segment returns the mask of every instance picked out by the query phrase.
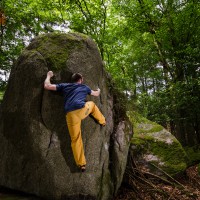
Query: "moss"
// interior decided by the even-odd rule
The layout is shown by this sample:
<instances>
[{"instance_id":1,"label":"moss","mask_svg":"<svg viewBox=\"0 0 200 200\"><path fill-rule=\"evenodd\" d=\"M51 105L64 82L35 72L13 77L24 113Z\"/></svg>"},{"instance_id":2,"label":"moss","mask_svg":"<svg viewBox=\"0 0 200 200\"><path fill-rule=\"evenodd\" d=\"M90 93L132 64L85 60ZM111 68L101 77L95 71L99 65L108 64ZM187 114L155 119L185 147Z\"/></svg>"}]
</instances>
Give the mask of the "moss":
<instances>
[{"instance_id":1,"label":"moss","mask_svg":"<svg viewBox=\"0 0 200 200\"><path fill-rule=\"evenodd\" d=\"M67 33L55 32L51 32L53 33L42 34L37 37L37 39L40 39L45 40L45 37L47 41L50 37L51 38L56 41L57 40L60 38L68 39L69 40L76 41L77 39L78 38L84 40L88 39L90 37L82 33L76 33L78 32L71 33Z\"/></svg>"},{"instance_id":2,"label":"moss","mask_svg":"<svg viewBox=\"0 0 200 200\"><path fill-rule=\"evenodd\" d=\"M164 142L160 141L155 141L154 137L146 136L134 136L132 139L131 143L137 146L138 147L131 151L134 152L134 155L141 154L150 154L154 155L159 158L159 161L150 161L153 163L155 162L155 165L158 165L158 162L162 162L165 163L161 166L158 167L165 171L171 175L174 175L185 170L187 165L186 163L187 157L182 147L179 142L173 142L172 144L168 144Z\"/></svg>"},{"instance_id":3,"label":"moss","mask_svg":"<svg viewBox=\"0 0 200 200\"><path fill-rule=\"evenodd\" d=\"M195 146L189 147L191 146L185 146L184 149L186 153L188 156L189 160L188 165L192 165L197 163L200 162L200 148L199 146Z\"/></svg>"},{"instance_id":4,"label":"moss","mask_svg":"<svg viewBox=\"0 0 200 200\"><path fill-rule=\"evenodd\" d=\"M134 136L131 141L133 144L141 146L147 151L151 150L152 153L159 156L159 158L163 159L163 160L172 162L172 158L176 155L179 157L177 158L175 158L173 162L173 163L177 164L179 162L185 161L187 158L187 156L184 150L179 142L174 142L170 144L168 144L162 141L156 141L153 137L149 136L145 136L143 137L139 136ZM170 149L173 149L173 151L168 150Z\"/></svg>"},{"instance_id":5,"label":"moss","mask_svg":"<svg viewBox=\"0 0 200 200\"><path fill-rule=\"evenodd\" d=\"M134 134L148 133L153 133L161 131L163 128L162 126L143 117L139 114L136 112L130 111L128 112L127 113L127 114L130 120L133 124L134 130Z\"/></svg>"},{"instance_id":6,"label":"moss","mask_svg":"<svg viewBox=\"0 0 200 200\"><path fill-rule=\"evenodd\" d=\"M158 143L153 142L152 144L151 142L151 150L154 155L158 155L158 157L162 160L160 161L165 163L164 164L162 168L163 170L172 175L174 175L177 173L185 170L187 166L186 164L187 156L179 142L174 142L171 144L170 145L163 142L156 142Z\"/></svg>"},{"instance_id":7,"label":"moss","mask_svg":"<svg viewBox=\"0 0 200 200\"><path fill-rule=\"evenodd\" d=\"M127 114L130 120L133 124L134 126L138 124L139 123L148 121L146 118L142 117L139 113L132 111L128 111Z\"/></svg>"},{"instance_id":8,"label":"moss","mask_svg":"<svg viewBox=\"0 0 200 200\"><path fill-rule=\"evenodd\" d=\"M87 38L89 38L85 35L83 34L73 33L75 34L55 33L51 33L47 34L41 35L32 41L32 42L27 48L27 50L35 50L41 54L44 58L44 59L47 63L50 70L58 71L66 66L66 62L68 58L71 53L71 51L75 51L78 49L82 49Z\"/></svg>"},{"instance_id":9,"label":"moss","mask_svg":"<svg viewBox=\"0 0 200 200\"><path fill-rule=\"evenodd\" d=\"M172 176L174 176L182 172L185 172L183 171L187 168L187 164L184 162L179 162L178 164L166 163L164 163L166 164L162 166L162 170L166 172L168 174Z\"/></svg>"},{"instance_id":10,"label":"moss","mask_svg":"<svg viewBox=\"0 0 200 200\"><path fill-rule=\"evenodd\" d=\"M111 176L110 172L105 170L102 176L102 177L99 178L99 184L102 186L100 187L101 189L98 195L98 199L104 199L104 195L108 194L109 192L108 190L114 189L112 184L111 181Z\"/></svg>"},{"instance_id":11,"label":"moss","mask_svg":"<svg viewBox=\"0 0 200 200\"><path fill-rule=\"evenodd\" d=\"M89 36L82 33L74 32L70 34L69 35L69 36L73 36L71 35L78 37L80 37L85 40L89 39Z\"/></svg>"},{"instance_id":12,"label":"moss","mask_svg":"<svg viewBox=\"0 0 200 200\"><path fill-rule=\"evenodd\" d=\"M46 61L48 65L51 70L55 70L56 71L62 69L64 66L65 68L66 61L69 55L69 51L68 48L63 48L57 45L60 44L55 42L52 38L47 39L49 40L44 39L40 45L36 50L43 56Z\"/></svg>"},{"instance_id":13,"label":"moss","mask_svg":"<svg viewBox=\"0 0 200 200\"><path fill-rule=\"evenodd\" d=\"M4 92L5 91L0 91L0 102L3 100Z\"/></svg>"},{"instance_id":14,"label":"moss","mask_svg":"<svg viewBox=\"0 0 200 200\"><path fill-rule=\"evenodd\" d=\"M157 155L162 159L164 158L165 161L170 162L176 164L178 164L180 162L184 162L186 158L186 155L180 144L180 143L176 142L178 143L173 142L172 144L167 144L163 142L155 142L151 144L152 149L151 147L153 153ZM172 149L172 151L169 150ZM177 157L174 156L176 155Z\"/></svg>"}]
</instances>

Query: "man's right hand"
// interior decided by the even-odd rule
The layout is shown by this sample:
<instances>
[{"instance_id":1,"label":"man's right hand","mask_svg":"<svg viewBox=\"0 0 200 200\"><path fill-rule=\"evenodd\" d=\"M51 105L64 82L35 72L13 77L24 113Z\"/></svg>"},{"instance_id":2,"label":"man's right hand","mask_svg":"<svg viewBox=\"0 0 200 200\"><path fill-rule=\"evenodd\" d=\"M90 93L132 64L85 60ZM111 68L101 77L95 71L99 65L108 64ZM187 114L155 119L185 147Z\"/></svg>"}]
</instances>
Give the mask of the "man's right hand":
<instances>
[{"instance_id":1,"label":"man's right hand","mask_svg":"<svg viewBox=\"0 0 200 200\"><path fill-rule=\"evenodd\" d=\"M50 78L54 76L54 75L52 71L48 71L47 76L51 77Z\"/></svg>"}]
</instances>

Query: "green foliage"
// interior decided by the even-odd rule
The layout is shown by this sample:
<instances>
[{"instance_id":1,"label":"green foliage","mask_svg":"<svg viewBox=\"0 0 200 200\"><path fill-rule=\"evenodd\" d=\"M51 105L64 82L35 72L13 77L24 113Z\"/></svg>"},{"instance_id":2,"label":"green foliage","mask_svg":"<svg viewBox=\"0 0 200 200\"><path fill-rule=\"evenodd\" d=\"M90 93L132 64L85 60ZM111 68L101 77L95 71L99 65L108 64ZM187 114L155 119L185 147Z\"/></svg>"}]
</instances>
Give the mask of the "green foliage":
<instances>
[{"instance_id":1,"label":"green foliage","mask_svg":"<svg viewBox=\"0 0 200 200\"><path fill-rule=\"evenodd\" d=\"M65 32L70 30L88 35L96 41L107 70L111 75L117 88L124 93L128 99L127 103L130 110L134 109L142 114L142 115L167 127L173 124L176 128L181 124L186 124L194 129L192 136L197 143L200 143L200 133L199 129L200 117L200 110L199 106L200 98L200 81L199 77L200 69L199 63L200 51L200 26L199 22L200 16L200 2L196 0L188 0L184 1L174 0L168 0L164 1L158 0L99 0L95 1L77 0L51 0L47 1L39 0L1 0L0 7L4 12L6 17L6 24L0 27L0 69L9 72L15 60L22 50L30 41L34 37L43 33L54 32L58 32L57 28L64 28ZM60 62L62 58L51 58L51 63ZM184 139L186 133L182 133L183 137L178 139ZM174 133L178 132L174 128ZM180 130L185 128L182 126ZM198 136L194 135L198 132Z\"/></svg>"},{"instance_id":2,"label":"green foliage","mask_svg":"<svg viewBox=\"0 0 200 200\"><path fill-rule=\"evenodd\" d=\"M59 25L64 22L62 18L63 7L59 1L25 0L18 1L10 0L2 0L0 6L0 7L4 12L6 17L6 21L5 25L0 27L1 31L0 36L0 49L1 53L0 60L0 69L9 71L13 63L16 58L31 39L39 34L53 31L52 25Z\"/></svg>"},{"instance_id":3,"label":"green foliage","mask_svg":"<svg viewBox=\"0 0 200 200\"><path fill-rule=\"evenodd\" d=\"M200 90L199 83L199 63L197 58L200 54L198 50L200 45L200 40L198 33L200 26L196 20L200 18L200 3L196 1L185 1L185 4L178 1L151 1L147 0L139 1L122 1L116 0L116 9L118 5L122 16L125 18L127 26L125 27L133 39L124 40L125 48L130 45L129 52L129 60L132 59L131 63L124 70L136 75L134 81L137 90L134 94L137 100L136 103L139 112L150 119L159 123L165 126L172 124L178 125L183 124L194 127L195 131L192 137L196 137L195 132L199 133L198 127L200 116L199 104L200 100L199 95ZM186 133L182 132L183 138L178 138L185 142ZM197 139L196 143L200 143L200 139ZM183 125L180 128L184 129Z\"/></svg>"}]
</instances>

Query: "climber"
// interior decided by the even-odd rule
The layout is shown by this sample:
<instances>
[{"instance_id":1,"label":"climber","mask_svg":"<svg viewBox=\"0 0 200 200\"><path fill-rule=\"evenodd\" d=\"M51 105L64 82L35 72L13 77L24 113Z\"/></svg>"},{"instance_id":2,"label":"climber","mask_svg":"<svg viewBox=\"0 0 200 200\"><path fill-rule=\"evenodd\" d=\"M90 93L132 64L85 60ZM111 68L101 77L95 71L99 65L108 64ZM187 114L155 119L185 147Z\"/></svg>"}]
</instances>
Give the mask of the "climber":
<instances>
[{"instance_id":1,"label":"climber","mask_svg":"<svg viewBox=\"0 0 200 200\"><path fill-rule=\"evenodd\" d=\"M44 82L44 88L48 90L59 91L63 93L64 99L64 108L66 115L66 120L69 132L71 139L71 145L75 161L78 167L84 172L86 168L86 161L84 153L82 138L81 133L81 120L85 119L90 113L97 121L100 125L105 126L106 123L105 118L99 110L95 103L91 101L85 102L87 95L100 96L100 89L95 90L91 90L87 85L83 84L83 78L81 74L77 73L73 74L71 79L72 83L51 84L50 78L54 76L53 71L49 71L46 78Z\"/></svg>"}]
</instances>

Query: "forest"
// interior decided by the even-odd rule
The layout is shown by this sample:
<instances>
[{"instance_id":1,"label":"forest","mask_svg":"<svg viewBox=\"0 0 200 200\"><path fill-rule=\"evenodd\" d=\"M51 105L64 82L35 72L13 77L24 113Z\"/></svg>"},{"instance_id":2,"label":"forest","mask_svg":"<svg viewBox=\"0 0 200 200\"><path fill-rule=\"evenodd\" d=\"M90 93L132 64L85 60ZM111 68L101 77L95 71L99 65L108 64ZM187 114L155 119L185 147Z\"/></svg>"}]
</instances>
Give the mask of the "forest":
<instances>
[{"instance_id":1,"label":"forest","mask_svg":"<svg viewBox=\"0 0 200 200\"><path fill-rule=\"evenodd\" d=\"M89 35L97 44L106 68L107 72L110 73L118 89L125 93L128 99L128 109L135 109L145 117L162 125L172 132L182 144L191 146L200 144L200 109L199 105L200 99L200 80L199 76L200 70L199 62L200 34L200 26L199 22L200 16L200 2L197 0L97 0L93 1L79 0L51 0L47 1L41 0L22 0L18 1L10 0L1 0L0 5L0 52L0 64L1 74L0 85L2 98L8 79L9 73L14 62L24 47L28 45L32 38L42 33L55 32L79 32Z\"/></svg>"},{"instance_id":2,"label":"forest","mask_svg":"<svg viewBox=\"0 0 200 200\"><path fill-rule=\"evenodd\" d=\"M195 145L200 143L200 109L199 105L200 99L200 80L199 76L200 70L199 62L200 34L200 26L199 22L200 16L200 2L197 0L98 0L94 1L78 0L52 0L48 1L40 0L22 0L18 1L10 0L2 0L0 3L1 28L0 26L0 63L1 75L0 84L2 97L8 78L9 72L15 60L25 46L29 43L31 39L40 34L57 31L66 32L78 32L86 34L96 41L107 71L109 72L118 88L126 94L129 101L129 109L134 109L141 113L145 117L162 125L169 129L179 140L184 145Z\"/></svg>"},{"instance_id":3,"label":"forest","mask_svg":"<svg viewBox=\"0 0 200 200\"><path fill-rule=\"evenodd\" d=\"M66 33L71 32L77 32L85 34L89 36L95 41L97 45L106 70L112 78L113 83L126 97L126 104L127 110L135 111L144 117L163 126L177 138L184 148L188 149L191 147L199 149L200 141L200 47L200 0L47 0L0 0L0 102L2 101L4 93L6 89L11 69L23 49L37 36L45 33L60 32Z\"/></svg>"}]
</instances>

